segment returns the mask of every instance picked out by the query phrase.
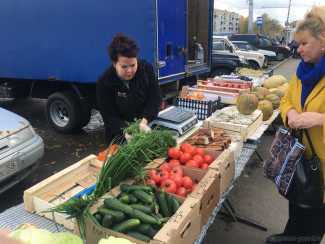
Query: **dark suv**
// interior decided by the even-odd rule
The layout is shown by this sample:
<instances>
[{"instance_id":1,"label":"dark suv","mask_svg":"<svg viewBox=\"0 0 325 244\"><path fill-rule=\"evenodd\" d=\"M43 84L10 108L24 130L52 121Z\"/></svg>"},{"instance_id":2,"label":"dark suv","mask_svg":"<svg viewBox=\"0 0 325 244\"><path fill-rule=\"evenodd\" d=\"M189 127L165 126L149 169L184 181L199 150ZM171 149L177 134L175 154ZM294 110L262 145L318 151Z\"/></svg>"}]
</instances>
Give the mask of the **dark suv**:
<instances>
[{"instance_id":1,"label":"dark suv","mask_svg":"<svg viewBox=\"0 0 325 244\"><path fill-rule=\"evenodd\" d=\"M245 67L250 68L249 64L247 60L244 56L239 55L221 54L213 53L211 57L211 65L210 72L208 73L200 74L199 76L201 79L212 78L216 76L226 75L230 75L233 72L238 68Z\"/></svg>"},{"instance_id":2,"label":"dark suv","mask_svg":"<svg viewBox=\"0 0 325 244\"><path fill-rule=\"evenodd\" d=\"M272 51L276 53L276 60L281 61L285 59L285 58L289 58L290 54L290 50L287 46L277 44L273 42L268 38L262 35L256 34L233 34L228 36L228 39L232 41L246 41L248 42L257 48Z\"/></svg>"}]
</instances>

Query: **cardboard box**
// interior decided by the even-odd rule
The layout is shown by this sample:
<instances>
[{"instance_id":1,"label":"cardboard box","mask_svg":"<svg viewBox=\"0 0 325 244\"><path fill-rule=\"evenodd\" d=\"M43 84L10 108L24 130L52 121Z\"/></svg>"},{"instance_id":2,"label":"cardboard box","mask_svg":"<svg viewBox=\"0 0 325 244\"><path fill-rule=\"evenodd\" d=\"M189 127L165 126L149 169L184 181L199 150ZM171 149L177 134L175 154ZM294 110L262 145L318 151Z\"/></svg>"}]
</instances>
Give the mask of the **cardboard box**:
<instances>
[{"instance_id":1,"label":"cardboard box","mask_svg":"<svg viewBox=\"0 0 325 244\"><path fill-rule=\"evenodd\" d=\"M200 228L201 230L203 226L208 220L214 211L216 205L219 203L220 199L220 174L218 171L214 170L208 170L204 176L198 183L197 187L195 189L189 196L197 199L200 200L200 205L201 223Z\"/></svg>"},{"instance_id":2,"label":"cardboard box","mask_svg":"<svg viewBox=\"0 0 325 244\"><path fill-rule=\"evenodd\" d=\"M235 166L234 153L233 151L229 149L225 149L213 162L213 163L209 165L209 169L216 170L220 172L220 197L221 197L223 193L227 190L235 176Z\"/></svg>"},{"instance_id":3,"label":"cardboard box","mask_svg":"<svg viewBox=\"0 0 325 244\"><path fill-rule=\"evenodd\" d=\"M198 168L189 167L182 165L177 165L171 164L172 167L179 166L183 171L183 176L189 176L197 186L193 192L187 196L192 197L200 201L200 213L201 217L200 226L200 230L207 221L213 212L215 207L220 201L220 173L216 170L205 170ZM222 153L218 151L211 151L205 150L205 154L211 155L215 159Z\"/></svg>"},{"instance_id":4,"label":"cardboard box","mask_svg":"<svg viewBox=\"0 0 325 244\"><path fill-rule=\"evenodd\" d=\"M185 198L177 198L182 204L176 212L169 220L159 231L154 237L150 244L163 244L186 243L193 243L194 241L200 233L200 215L199 211L200 207L200 203L199 200L191 197ZM131 237L125 234L118 232L105 228L103 229L95 225L86 217L84 217L85 227L85 235L87 243L97 243L102 238L104 238L110 235L117 237L122 237L136 243L142 244L147 243ZM103 203L103 199L100 200L92 206L91 206L89 210L91 214L97 212L97 207ZM112 190L112 193L117 196L120 193L119 186ZM132 185L132 180L126 181L120 183L131 183ZM107 194L103 197L109 197L109 194ZM75 230L78 230L77 226L75 226Z\"/></svg>"},{"instance_id":5,"label":"cardboard box","mask_svg":"<svg viewBox=\"0 0 325 244\"><path fill-rule=\"evenodd\" d=\"M256 110L251 114L254 116L254 120L252 124L248 125L234 124L235 123L225 122L219 122L215 121L210 117L203 121L203 127L211 128L215 128L222 129L226 131L227 135L239 135L243 137L244 142L249 138L262 123L262 119L263 115L262 116L262 111L258 110Z\"/></svg>"},{"instance_id":6,"label":"cardboard box","mask_svg":"<svg viewBox=\"0 0 325 244\"><path fill-rule=\"evenodd\" d=\"M91 155L44 180L30 188L24 191L24 205L26 210L32 213L35 213L48 219L53 220L52 213L42 213L42 212L65 202L72 197L93 185L96 184L98 174L102 166L102 162L98 161L96 155ZM55 213L55 218L56 222L73 231L75 219L66 219L68 215L60 213Z\"/></svg>"}]
</instances>

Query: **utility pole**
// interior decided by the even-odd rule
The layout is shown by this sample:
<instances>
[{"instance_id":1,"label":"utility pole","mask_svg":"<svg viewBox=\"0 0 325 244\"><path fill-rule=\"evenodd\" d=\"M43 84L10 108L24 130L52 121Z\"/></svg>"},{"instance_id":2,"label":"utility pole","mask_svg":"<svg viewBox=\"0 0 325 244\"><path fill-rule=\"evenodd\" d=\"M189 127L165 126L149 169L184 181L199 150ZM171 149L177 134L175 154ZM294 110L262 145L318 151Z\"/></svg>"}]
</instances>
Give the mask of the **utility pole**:
<instances>
[{"instance_id":1,"label":"utility pole","mask_svg":"<svg viewBox=\"0 0 325 244\"><path fill-rule=\"evenodd\" d=\"M287 17L285 25L285 40L287 43L288 37L287 32L287 28L289 23L288 20L289 22L289 17L291 4L291 0L289 0L289 4Z\"/></svg>"},{"instance_id":2,"label":"utility pole","mask_svg":"<svg viewBox=\"0 0 325 244\"><path fill-rule=\"evenodd\" d=\"M248 33L252 34L253 32L253 0L249 0L249 13L248 28Z\"/></svg>"}]
</instances>

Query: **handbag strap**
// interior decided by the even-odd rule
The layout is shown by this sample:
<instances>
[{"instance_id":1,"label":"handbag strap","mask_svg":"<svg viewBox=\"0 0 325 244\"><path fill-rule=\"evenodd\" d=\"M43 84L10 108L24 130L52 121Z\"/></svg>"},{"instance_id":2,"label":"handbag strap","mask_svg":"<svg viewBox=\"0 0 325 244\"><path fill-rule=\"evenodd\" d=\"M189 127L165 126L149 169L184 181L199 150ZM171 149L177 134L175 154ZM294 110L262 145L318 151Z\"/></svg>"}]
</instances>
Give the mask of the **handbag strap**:
<instances>
[{"instance_id":1,"label":"handbag strap","mask_svg":"<svg viewBox=\"0 0 325 244\"><path fill-rule=\"evenodd\" d=\"M309 135L308 131L305 129L300 130L302 131L301 136L301 140L302 138L303 131L306 135L306 136L311 148L312 154L313 157L318 155L316 153L315 151Z\"/></svg>"}]
</instances>

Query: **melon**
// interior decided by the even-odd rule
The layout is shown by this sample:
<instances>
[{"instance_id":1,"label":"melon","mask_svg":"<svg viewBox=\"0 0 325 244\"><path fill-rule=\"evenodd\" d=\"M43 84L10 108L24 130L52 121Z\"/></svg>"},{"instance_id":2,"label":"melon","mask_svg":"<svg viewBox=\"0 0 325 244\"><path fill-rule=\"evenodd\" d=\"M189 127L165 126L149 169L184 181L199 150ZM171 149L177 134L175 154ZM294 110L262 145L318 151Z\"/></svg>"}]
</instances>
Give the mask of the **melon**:
<instances>
[{"instance_id":1,"label":"melon","mask_svg":"<svg viewBox=\"0 0 325 244\"><path fill-rule=\"evenodd\" d=\"M273 115L273 106L271 102L267 100L261 100L263 101L259 101L257 109L261 111L262 111L263 115L262 121L267 120Z\"/></svg>"},{"instance_id":2,"label":"melon","mask_svg":"<svg viewBox=\"0 0 325 244\"><path fill-rule=\"evenodd\" d=\"M273 107L273 109L275 109L279 108L280 104L280 98L275 94L270 94L266 96L265 99L266 100L270 101L272 103Z\"/></svg>"},{"instance_id":3,"label":"melon","mask_svg":"<svg viewBox=\"0 0 325 244\"><path fill-rule=\"evenodd\" d=\"M269 92L267 88L263 87L253 87L253 91L259 92L264 98L269 94Z\"/></svg>"},{"instance_id":4,"label":"melon","mask_svg":"<svg viewBox=\"0 0 325 244\"><path fill-rule=\"evenodd\" d=\"M285 91L284 91L280 89L277 89L271 92L271 94L273 94L277 95L280 99L285 95Z\"/></svg>"},{"instance_id":5,"label":"melon","mask_svg":"<svg viewBox=\"0 0 325 244\"><path fill-rule=\"evenodd\" d=\"M256 109L258 105L258 99L255 95L247 93L242 93L237 99L236 106L237 110L242 114L248 115L254 112Z\"/></svg>"},{"instance_id":6,"label":"melon","mask_svg":"<svg viewBox=\"0 0 325 244\"><path fill-rule=\"evenodd\" d=\"M268 88L268 89L271 88L275 88L284 84L286 81L278 75L274 75L269 78L265 79L263 83L262 82L262 86Z\"/></svg>"}]
</instances>

